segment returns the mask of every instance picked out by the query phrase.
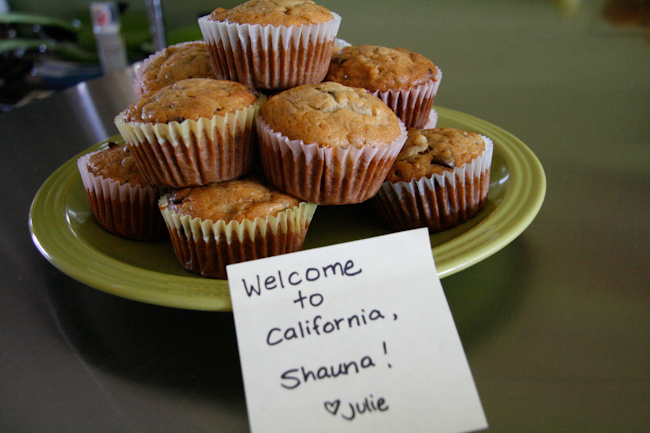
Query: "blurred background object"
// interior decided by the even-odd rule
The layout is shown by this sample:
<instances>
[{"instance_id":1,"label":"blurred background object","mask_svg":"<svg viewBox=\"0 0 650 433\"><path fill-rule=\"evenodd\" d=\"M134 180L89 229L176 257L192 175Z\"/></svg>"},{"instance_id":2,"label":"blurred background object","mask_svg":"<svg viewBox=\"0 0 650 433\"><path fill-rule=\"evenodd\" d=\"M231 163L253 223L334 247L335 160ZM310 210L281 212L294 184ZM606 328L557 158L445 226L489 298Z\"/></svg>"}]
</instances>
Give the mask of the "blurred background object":
<instances>
[{"instance_id":1,"label":"blurred background object","mask_svg":"<svg viewBox=\"0 0 650 433\"><path fill-rule=\"evenodd\" d=\"M117 11L114 17L119 19L119 33L125 52L126 60L112 60L102 71L101 58L106 52L99 40L110 43L111 39L116 40L115 33L107 35L108 28L103 28L104 33L94 33L92 3L67 0L52 2L48 0L0 0L0 111L5 111L66 88L143 59L157 50L172 44L203 38L196 22L197 18L210 12L215 7L202 1L186 2L169 2L165 6L166 17L162 14L163 8L162 0L137 0L114 2ZM229 7L236 5L235 0L219 4ZM106 10L96 3L97 8L106 16Z\"/></svg>"},{"instance_id":2,"label":"blurred background object","mask_svg":"<svg viewBox=\"0 0 650 433\"><path fill-rule=\"evenodd\" d=\"M231 8L242 2L235 0L224 0L217 4L203 0L176 2L165 2L161 0L131 0L111 2L80 2L76 0L61 0L53 3L49 0L0 0L0 111L6 111L57 91L141 60L158 50L177 43L203 39L196 20L217 7ZM94 33L101 26L93 25L93 3L106 18L105 3L114 3L114 8L110 10L119 21L119 37L122 41L126 57L126 65L120 52L122 44L115 45L113 49L116 56L102 67L102 58L106 56L107 45L114 44L117 39L114 29L102 28L102 32Z\"/></svg>"},{"instance_id":3,"label":"blurred background object","mask_svg":"<svg viewBox=\"0 0 650 433\"><path fill-rule=\"evenodd\" d=\"M120 5L115 2L93 2L90 6L90 10L92 21L92 26L101 67L104 74L125 68L128 64L125 45L121 35L120 10Z\"/></svg>"},{"instance_id":4,"label":"blurred background object","mask_svg":"<svg viewBox=\"0 0 650 433\"><path fill-rule=\"evenodd\" d=\"M581 0L554 0L555 4L557 8L563 15L568 16L573 16L578 12Z\"/></svg>"},{"instance_id":5,"label":"blurred background object","mask_svg":"<svg viewBox=\"0 0 650 433\"><path fill-rule=\"evenodd\" d=\"M161 0L145 0L149 23L149 27L152 38L152 43L155 51L161 50L167 47Z\"/></svg>"},{"instance_id":6,"label":"blurred background object","mask_svg":"<svg viewBox=\"0 0 650 433\"><path fill-rule=\"evenodd\" d=\"M637 27L646 31L650 30L650 0L608 0L603 9L603 19L610 24L621 27Z\"/></svg>"},{"instance_id":7,"label":"blurred background object","mask_svg":"<svg viewBox=\"0 0 650 433\"><path fill-rule=\"evenodd\" d=\"M0 103L3 110L9 109L32 91L53 91L99 75L101 71L96 67L97 57L94 51L85 49L78 44L79 33L81 24L77 21L66 21L55 18L16 12L7 12L0 15Z\"/></svg>"}]
</instances>

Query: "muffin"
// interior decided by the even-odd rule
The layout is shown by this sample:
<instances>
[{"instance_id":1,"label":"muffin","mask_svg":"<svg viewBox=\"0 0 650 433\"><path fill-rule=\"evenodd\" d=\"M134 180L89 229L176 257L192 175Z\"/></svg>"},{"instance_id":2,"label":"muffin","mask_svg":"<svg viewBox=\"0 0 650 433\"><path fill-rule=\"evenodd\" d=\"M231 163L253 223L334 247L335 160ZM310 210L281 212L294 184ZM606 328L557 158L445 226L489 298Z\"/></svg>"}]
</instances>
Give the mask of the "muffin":
<instances>
[{"instance_id":1,"label":"muffin","mask_svg":"<svg viewBox=\"0 0 650 433\"><path fill-rule=\"evenodd\" d=\"M490 138L473 133L452 128L427 129L413 129L409 131L408 138L397 159L391 168L382 187L372 201L374 207L381 218L394 229L401 230L427 226L433 233L457 226L475 216L486 204L489 187L490 170L494 144Z\"/></svg>"},{"instance_id":2,"label":"muffin","mask_svg":"<svg viewBox=\"0 0 650 433\"><path fill-rule=\"evenodd\" d=\"M443 73L432 61L420 54L401 48L394 49L380 46L363 45L345 47L333 55L325 80L338 82L348 86L365 88L373 94L379 97L396 112L407 128L422 128L428 125L431 110Z\"/></svg>"},{"instance_id":3,"label":"muffin","mask_svg":"<svg viewBox=\"0 0 650 433\"><path fill-rule=\"evenodd\" d=\"M215 78L205 41L195 41L182 43L170 46L153 54L135 66L134 91L138 97L145 93L154 92L183 79L192 78Z\"/></svg>"},{"instance_id":4,"label":"muffin","mask_svg":"<svg viewBox=\"0 0 650 433\"><path fill-rule=\"evenodd\" d=\"M186 269L210 278L227 278L226 265L235 263L297 251L301 249L310 223L316 208L315 204L307 203L264 184L254 177L243 178L204 186L178 189L160 198L159 207L167 225L176 255Z\"/></svg>"},{"instance_id":5,"label":"muffin","mask_svg":"<svg viewBox=\"0 0 650 433\"><path fill-rule=\"evenodd\" d=\"M406 130L403 124L387 105L364 89L347 87L333 81L316 84L299 86L274 95L263 106L257 119L261 163L265 176L279 189L304 200L321 204L350 204L365 201L377 192L406 138Z\"/></svg>"},{"instance_id":6,"label":"muffin","mask_svg":"<svg viewBox=\"0 0 650 433\"><path fill-rule=\"evenodd\" d=\"M217 8L210 14L199 18L199 27L208 46L216 78L237 81L257 89L272 93L304 84L321 82L325 76L331 57L332 50L341 19L339 15L309 0L251 0L231 9Z\"/></svg>"},{"instance_id":7,"label":"muffin","mask_svg":"<svg viewBox=\"0 0 650 433\"><path fill-rule=\"evenodd\" d=\"M254 144L252 137L254 130L254 120L261 104L259 96L255 90L241 84L229 81L204 78L192 78L179 81L156 92L143 95L115 118L115 123L130 149L142 174L149 183L162 187L175 188L202 185L232 179L248 172L253 164Z\"/></svg>"},{"instance_id":8,"label":"muffin","mask_svg":"<svg viewBox=\"0 0 650 433\"><path fill-rule=\"evenodd\" d=\"M167 230L157 205L158 199L163 193L162 189L150 185L139 172L134 159L127 146L109 142L107 148L84 155L76 160L93 218L99 226L111 233L132 240L151 241L167 238Z\"/></svg>"}]
</instances>

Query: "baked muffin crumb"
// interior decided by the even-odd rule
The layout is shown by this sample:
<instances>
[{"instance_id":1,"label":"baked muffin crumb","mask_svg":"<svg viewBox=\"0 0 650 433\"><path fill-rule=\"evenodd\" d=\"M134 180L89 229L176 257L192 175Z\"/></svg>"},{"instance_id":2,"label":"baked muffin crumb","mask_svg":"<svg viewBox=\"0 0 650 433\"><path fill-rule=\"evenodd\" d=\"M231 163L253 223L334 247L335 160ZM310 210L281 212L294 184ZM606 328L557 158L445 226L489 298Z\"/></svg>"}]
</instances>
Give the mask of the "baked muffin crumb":
<instances>
[{"instance_id":1,"label":"baked muffin crumb","mask_svg":"<svg viewBox=\"0 0 650 433\"><path fill-rule=\"evenodd\" d=\"M313 85L305 85L286 90L270 98L261 109L261 116L272 130L280 132L291 140L301 139L305 144L318 144L322 146L346 148L350 146L359 147L368 146L372 147L384 146L393 142L401 133L399 120L394 112L378 98L370 94L364 89L348 87L335 82L325 82Z\"/></svg>"},{"instance_id":2,"label":"baked muffin crumb","mask_svg":"<svg viewBox=\"0 0 650 433\"><path fill-rule=\"evenodd\" d=\"M171 46L165 49L155 57L142 73L142 78L140 83L143 93L150 93L172 84L183 79L192 78L216 78L214 74L208 52L207 45L202 41L195 41Z\"/></svg>"},{"instance_id":3,"label":"baked muffin crumb","mask_svg":"<svg viewBox=\"0 0 650 433\"><path fill-rule=\"evenodd\" d=\"M209 15L209 19L215 21L227 21L232 23L245 24L253 24L283 26L299 25L322 23L331 20L333 17L332 13L324 7L316 4L310 0L250 0L231 9L217 8Z\"/></svg>"},{"instance_id":4,"label":"baked muffin crumb","mask_svg":"<svg viewBox=\"0 0 650 433\"><path fill-rule=\"evenodd\" d=\"M120 146L113 142L108 142L108 149L93 154L89 157L86 165L89 171L95 175L114 180L119 181L120 185L127 183L134 185L149 185L139 171L137 167L135 159L126 145Z\"/></svg>"},{"instance_id":5,"label":"baked muffin crumb","mask_svg":"<svg viewBox=\"0 0 650 433\"><path fill-rule=\"evenodd\" d=\"M276 216L280 212L293 208L299 205L301 201L272 187L264 185L257 179L253 177L243 179L233 180L209 185L176 190L169 197L169 209L174 212L215 222L222 220L226 222L235 221L241 222L246 219L253 220L258 217Z\"/></svg>"},{"instance_id":6,"label":"baked muffin crumb","mask_svg":"<svg viewBox=\"0 0 650 433\"><path fill-rule=\"evenodd\" d=\"M340 50L333 55L326 78L327 81L335 81L353 87L363 87L372 92L411 88L436 79L437 68L431 60L422 55L403 48L393 48L371 45L364 45L360 46L349 46Z\"/></svg>"},{"instance_id":7,"label":"baked muffin crumb","mask_svg":"<svg viewBox=\"0 0 650 433\"><path fill-rule=\"evenodd\" d=\"M441 174L469 162L481 154L485 149L485 142L478 134L453 128L436 128L432 129L410 129L408 138L387 176L386 180L392 182L402 181L407 182L413 179L432 176L434 174Z\"/></svg>"},{"instance_id":8,"label":"baked muffin crumb","mask_svg":"<svg viewBox=\"0 0 650 433\"><path fill-rule=\"evenodd\" d=\"M177 82L170 86L165 87L153 93L143 95L123 112L123 122L142 123L167 123L175 121L180 123L188 119L211 118L218 114L222 116L228 113L247 108L258 101L258 93L253 89L242 84L226 80L219 80L207 78L189 78Z\"/></svg>"}]
</instances>

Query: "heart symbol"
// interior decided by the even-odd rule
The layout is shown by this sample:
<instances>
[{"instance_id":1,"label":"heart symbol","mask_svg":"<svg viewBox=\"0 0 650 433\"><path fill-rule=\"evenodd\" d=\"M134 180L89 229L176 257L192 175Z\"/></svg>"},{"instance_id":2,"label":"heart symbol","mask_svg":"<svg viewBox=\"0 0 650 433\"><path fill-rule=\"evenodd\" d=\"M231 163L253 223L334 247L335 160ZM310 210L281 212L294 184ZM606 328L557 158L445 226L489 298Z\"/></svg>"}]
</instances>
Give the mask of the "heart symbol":
<instances>
[{"instance_id":1,"label":"heart symbol","mask_svg":"<svg viewBox=\"0 0 650 433\"><path fill-rule=\"evenodd\" d=\"M326 410L331 413L331 414L336 415L337 412L340 404L340 400L338 399L331 402L327 401L324 404Z\"/></svg>"}]
</instances>

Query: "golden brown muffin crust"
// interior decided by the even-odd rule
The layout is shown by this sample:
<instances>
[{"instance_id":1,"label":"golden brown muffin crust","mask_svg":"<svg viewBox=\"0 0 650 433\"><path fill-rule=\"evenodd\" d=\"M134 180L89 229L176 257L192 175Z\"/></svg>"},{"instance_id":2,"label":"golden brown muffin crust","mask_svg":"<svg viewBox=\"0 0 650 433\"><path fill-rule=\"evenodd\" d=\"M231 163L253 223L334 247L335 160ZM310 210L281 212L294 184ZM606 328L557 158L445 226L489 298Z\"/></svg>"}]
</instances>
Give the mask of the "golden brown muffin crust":
<instances>
[{"instance_id":1,"label":"golden brown muffin crust","mask_svg":"<svg viewBox=\"0 0 650 433\"><path fill-rule=\"evenodd\" d=\"M380 99L370 94L364 89L348 87L334 82L304 85L289 89L272 97L265 103L260 112L263 119L274 131L279 132L293 140L299 139L308 144L318 144L322 146L346 148L350 146L361 147L366 146L375 147L389 145L398 138L401 132L398 119L394 112Z\"/></svg>"},{"instance_id":2,"label":"golden brown muffin crust","mask_svg":"<svg viewBox=\"0 0 650 433\"><path fill-rule=\"evenodd\" d=\"M197 120L202 117L211 119L215 115L223 116L228 113L247 108L258 101L258 93L253 89L242 84L230 81L205 78L191 78L182 80L153 93L143 95L123 112L123 118L124 122L141 123L168 123L173 121L180 122L189 119Z\"/></svg>"},{"instance_id":3,"label":"golden brown muffin crust","mask_svg":"<svg viewBox=\"0 0 650 433\"><path fill-rule=\"evenodd\" d=\"M202 40L181 45L175 45L167 48L150 63L143 73L141 85L144 93L154 92L183 79L192 78L215 78L208 52L207 45Z\"/></svg>"},{"instance_id":4,"label":"golden brown muffin crust","mask_svg":"<svg viewBox=\"0 0 650 433\"><path fill-rule=\"evenodd\" d=\"M408 181L443 173L447 171L453 171L454 167L459 167L477 157L485 150L485 142L478 134L451 128L436 128L434 129L411 129L406 142L387 176L386 180L391 182Z\"/></svg>"},{"instance_id":5,"label":"golden brown muffin crust","mask_svg":"<svg viewBox=\"0 0 650 433\"><path fill-rule=\"evenodd\" d=\"M326 8L316 4L310 0L251 0L229 10L222 8L217 8L210 14L209 19L215 21L227 21L232 23L269 25L278 26L286 26L324 23L333 19L332 13Z\"/></svg>"},{"instance_id":6,"label":"golden brown muffin crust","mask_svg":"<svg viewBox=\"0 0 650 433\"><path fill-rule=\"evenodd\" d=\"M334 54L325 80L338 82L349 86L366 88L372 92L411 88L436 79L437 69L434 63L426 57L402 48L395 49L379 46L363 45L345 47Z\"/></svg>"},{"instance_id":7,"label":"golden brown muffin crust","mask_svg":"<svg viewBox=\"0 0 650 433\"><path fill-rule=\"evenodd\" d=\"M91 155L88 160L86 165L90 173L117 181L122 185L126 183L133 185L149 185L140 173L137 167L135 160L127 146L120 146L110 141L109 148Z\"/></svg>"},{"instance_id":8,"label":"golden brown muffin crust","mask_svg":"<svg viewBox=\"0 0 650 433\"><path fill-rule=\"evenodd\" d=\"M257 179L253 177L243 179L234 180L203 186L178 189L170 195L168 208L173 212L216 222L220 220L241 222L245 219L253 220L258 217L274 216L283 211L296 207L301 203L299 199L263 184Z\"/></svg>"}]
</instances>

